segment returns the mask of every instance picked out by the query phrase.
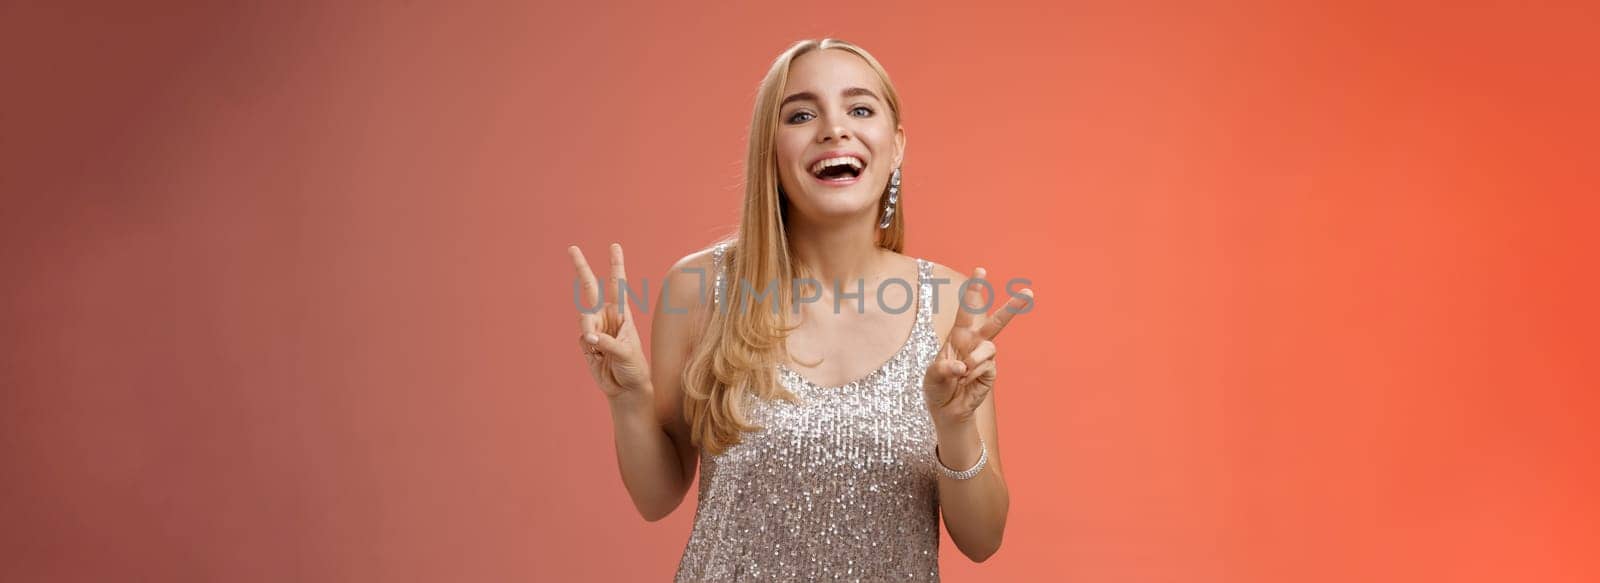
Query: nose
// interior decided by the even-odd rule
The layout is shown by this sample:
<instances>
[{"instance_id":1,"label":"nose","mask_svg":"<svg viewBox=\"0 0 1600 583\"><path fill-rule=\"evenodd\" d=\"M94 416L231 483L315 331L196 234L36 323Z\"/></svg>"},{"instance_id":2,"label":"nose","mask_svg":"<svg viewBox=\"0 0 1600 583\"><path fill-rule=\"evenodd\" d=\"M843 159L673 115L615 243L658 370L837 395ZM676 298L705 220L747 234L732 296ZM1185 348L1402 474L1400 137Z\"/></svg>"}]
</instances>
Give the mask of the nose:
<instances>
[{"instance_id":1,"label":"nose","mask_svg":"<svg viewBox=\"0 0 1600 583\"><path fill-rule=\"evenodd\" d=\"M840 141L851 138L851 132L844 124L836 120L830 120L819 133L818 140L819 143L827 143L831 141Z\"/></svg>"}]
</instances>

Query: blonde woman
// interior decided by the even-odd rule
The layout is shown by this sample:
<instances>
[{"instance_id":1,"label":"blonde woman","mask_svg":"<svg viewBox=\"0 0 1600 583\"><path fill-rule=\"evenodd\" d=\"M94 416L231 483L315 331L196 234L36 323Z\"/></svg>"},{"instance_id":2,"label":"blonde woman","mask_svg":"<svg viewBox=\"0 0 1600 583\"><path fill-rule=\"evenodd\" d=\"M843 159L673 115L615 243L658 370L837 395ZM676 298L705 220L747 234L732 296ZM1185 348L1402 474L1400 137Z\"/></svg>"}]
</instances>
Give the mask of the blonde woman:
<instances>
[{"instance_id":1,"label":"blonde woman","mask_svg":"<svg viewBox=\"0 0 1600 583\"><path fill-rule=\"evenodd\" d=\"M859 47L837 40L800 41L778 57L761 85L751 125L743 210L738 233L681 259L669 272L652 318L652 360L645 359L628 301L619 301L620 281L626 281L622 248L612 244L608 285L603 291L580 250L569 248L587 306L604 306L598 311L580 310L580 347L610 408L620 474L634 504L646 520L658 520L678 508L699 468L698 510L676 575L679 581L768 580L938 580L939 516L959 550L973 561L984 561L1000 547L1009 505L991 392L996 378L994 339L1014 315L1031 309L1032 293L1023 289L997 309L992 294L945 266L902 254L906 217L899 184L906 143L897 95L880 63Z\"/></svg>"}]
</instances>

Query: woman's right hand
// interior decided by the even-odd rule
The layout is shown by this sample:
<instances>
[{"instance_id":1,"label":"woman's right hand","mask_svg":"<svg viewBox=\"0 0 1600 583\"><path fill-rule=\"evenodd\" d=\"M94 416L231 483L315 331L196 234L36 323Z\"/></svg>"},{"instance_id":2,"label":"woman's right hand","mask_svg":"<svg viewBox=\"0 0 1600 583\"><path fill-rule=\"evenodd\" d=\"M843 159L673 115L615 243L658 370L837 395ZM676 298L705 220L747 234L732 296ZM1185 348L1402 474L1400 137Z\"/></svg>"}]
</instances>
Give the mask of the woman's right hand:
<instances>
[{"instance_id":1,"label":"woman's right hand","mask_svg":"<svg viewBox=\"0 0 1600 583\"><path fill-rule=\"evenodd\" d=\"M613 402L643 396L647 401L651 397L650 374L630 308L619 292L626 281L621 245L614 243L610 247L610 276L601 303L601 290L581 250L576 246L570 246L568 250L574 264L581 289L579 311L580 334L578 340L592 376L605 396Z\"/></svg>"}]
</instances>

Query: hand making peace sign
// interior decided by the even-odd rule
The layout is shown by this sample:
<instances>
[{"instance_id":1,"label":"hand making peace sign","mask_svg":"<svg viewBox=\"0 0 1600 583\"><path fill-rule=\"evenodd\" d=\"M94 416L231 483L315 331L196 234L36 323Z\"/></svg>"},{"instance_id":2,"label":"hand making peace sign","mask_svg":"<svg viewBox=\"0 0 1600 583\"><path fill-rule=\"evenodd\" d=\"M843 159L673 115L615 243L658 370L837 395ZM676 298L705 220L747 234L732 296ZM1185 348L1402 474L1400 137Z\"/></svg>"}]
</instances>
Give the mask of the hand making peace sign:
<instances>
[{"instance_id":1,"label":"hand making peace sign","mask_svg":"<svg viewBox=\"0 0 1600 583\"><path fill-rule=\"evenodd\" d=\"M935 360L928 368L923 383L925 400L929 411L937 424L958 423L969 419L992 391L996 373L994 340L1014 316L1033 302L1033 292L1026 288L994 312L974 314L967 310L976 310L983 305L983 294L978 285L967 285L961 298L954 326ZM985 274L984 268L976 268L972 280L982 279Z\"/></svg>"},{"instance_id":2,"label":"hand making peace sign","mask_svg":"<svg viewBox=\"0 0 1600 583\"><path fill-rule=\"evenodd\" d=\"M573 245L567 250L573 261L581 287L579 312L580 334L578 340L592 375L608 399L638 394L649 389L650 373L630 308L619 292L626 279L621 245L614 243L610 246L610 274L605 291L605 301L596 312L586 313L584 309L593 310L600 302L600 288L581 250Z\"/></svg>"}]
</instances>

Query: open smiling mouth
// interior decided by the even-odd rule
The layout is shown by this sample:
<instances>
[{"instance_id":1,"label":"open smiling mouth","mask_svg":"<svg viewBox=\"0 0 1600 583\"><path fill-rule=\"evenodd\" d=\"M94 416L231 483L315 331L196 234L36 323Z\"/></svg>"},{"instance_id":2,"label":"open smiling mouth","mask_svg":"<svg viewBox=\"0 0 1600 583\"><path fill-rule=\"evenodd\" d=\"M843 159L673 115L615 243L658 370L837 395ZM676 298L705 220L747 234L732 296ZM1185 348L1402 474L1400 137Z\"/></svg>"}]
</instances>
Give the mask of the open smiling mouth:
<instances>
[{"instance_id":1,"label":"open smiling mouth","mask_svg":"<svg viewBox=\"0 0 1600 583\"><path fill-rule=\"evenodd\" d=\"M813 176L823 182L837 184L848 184L857 181L864 169L864 162L860 159L853 156L840 156L817 161L811 166L810 171Z\"/></svg>"}]
</instances>

